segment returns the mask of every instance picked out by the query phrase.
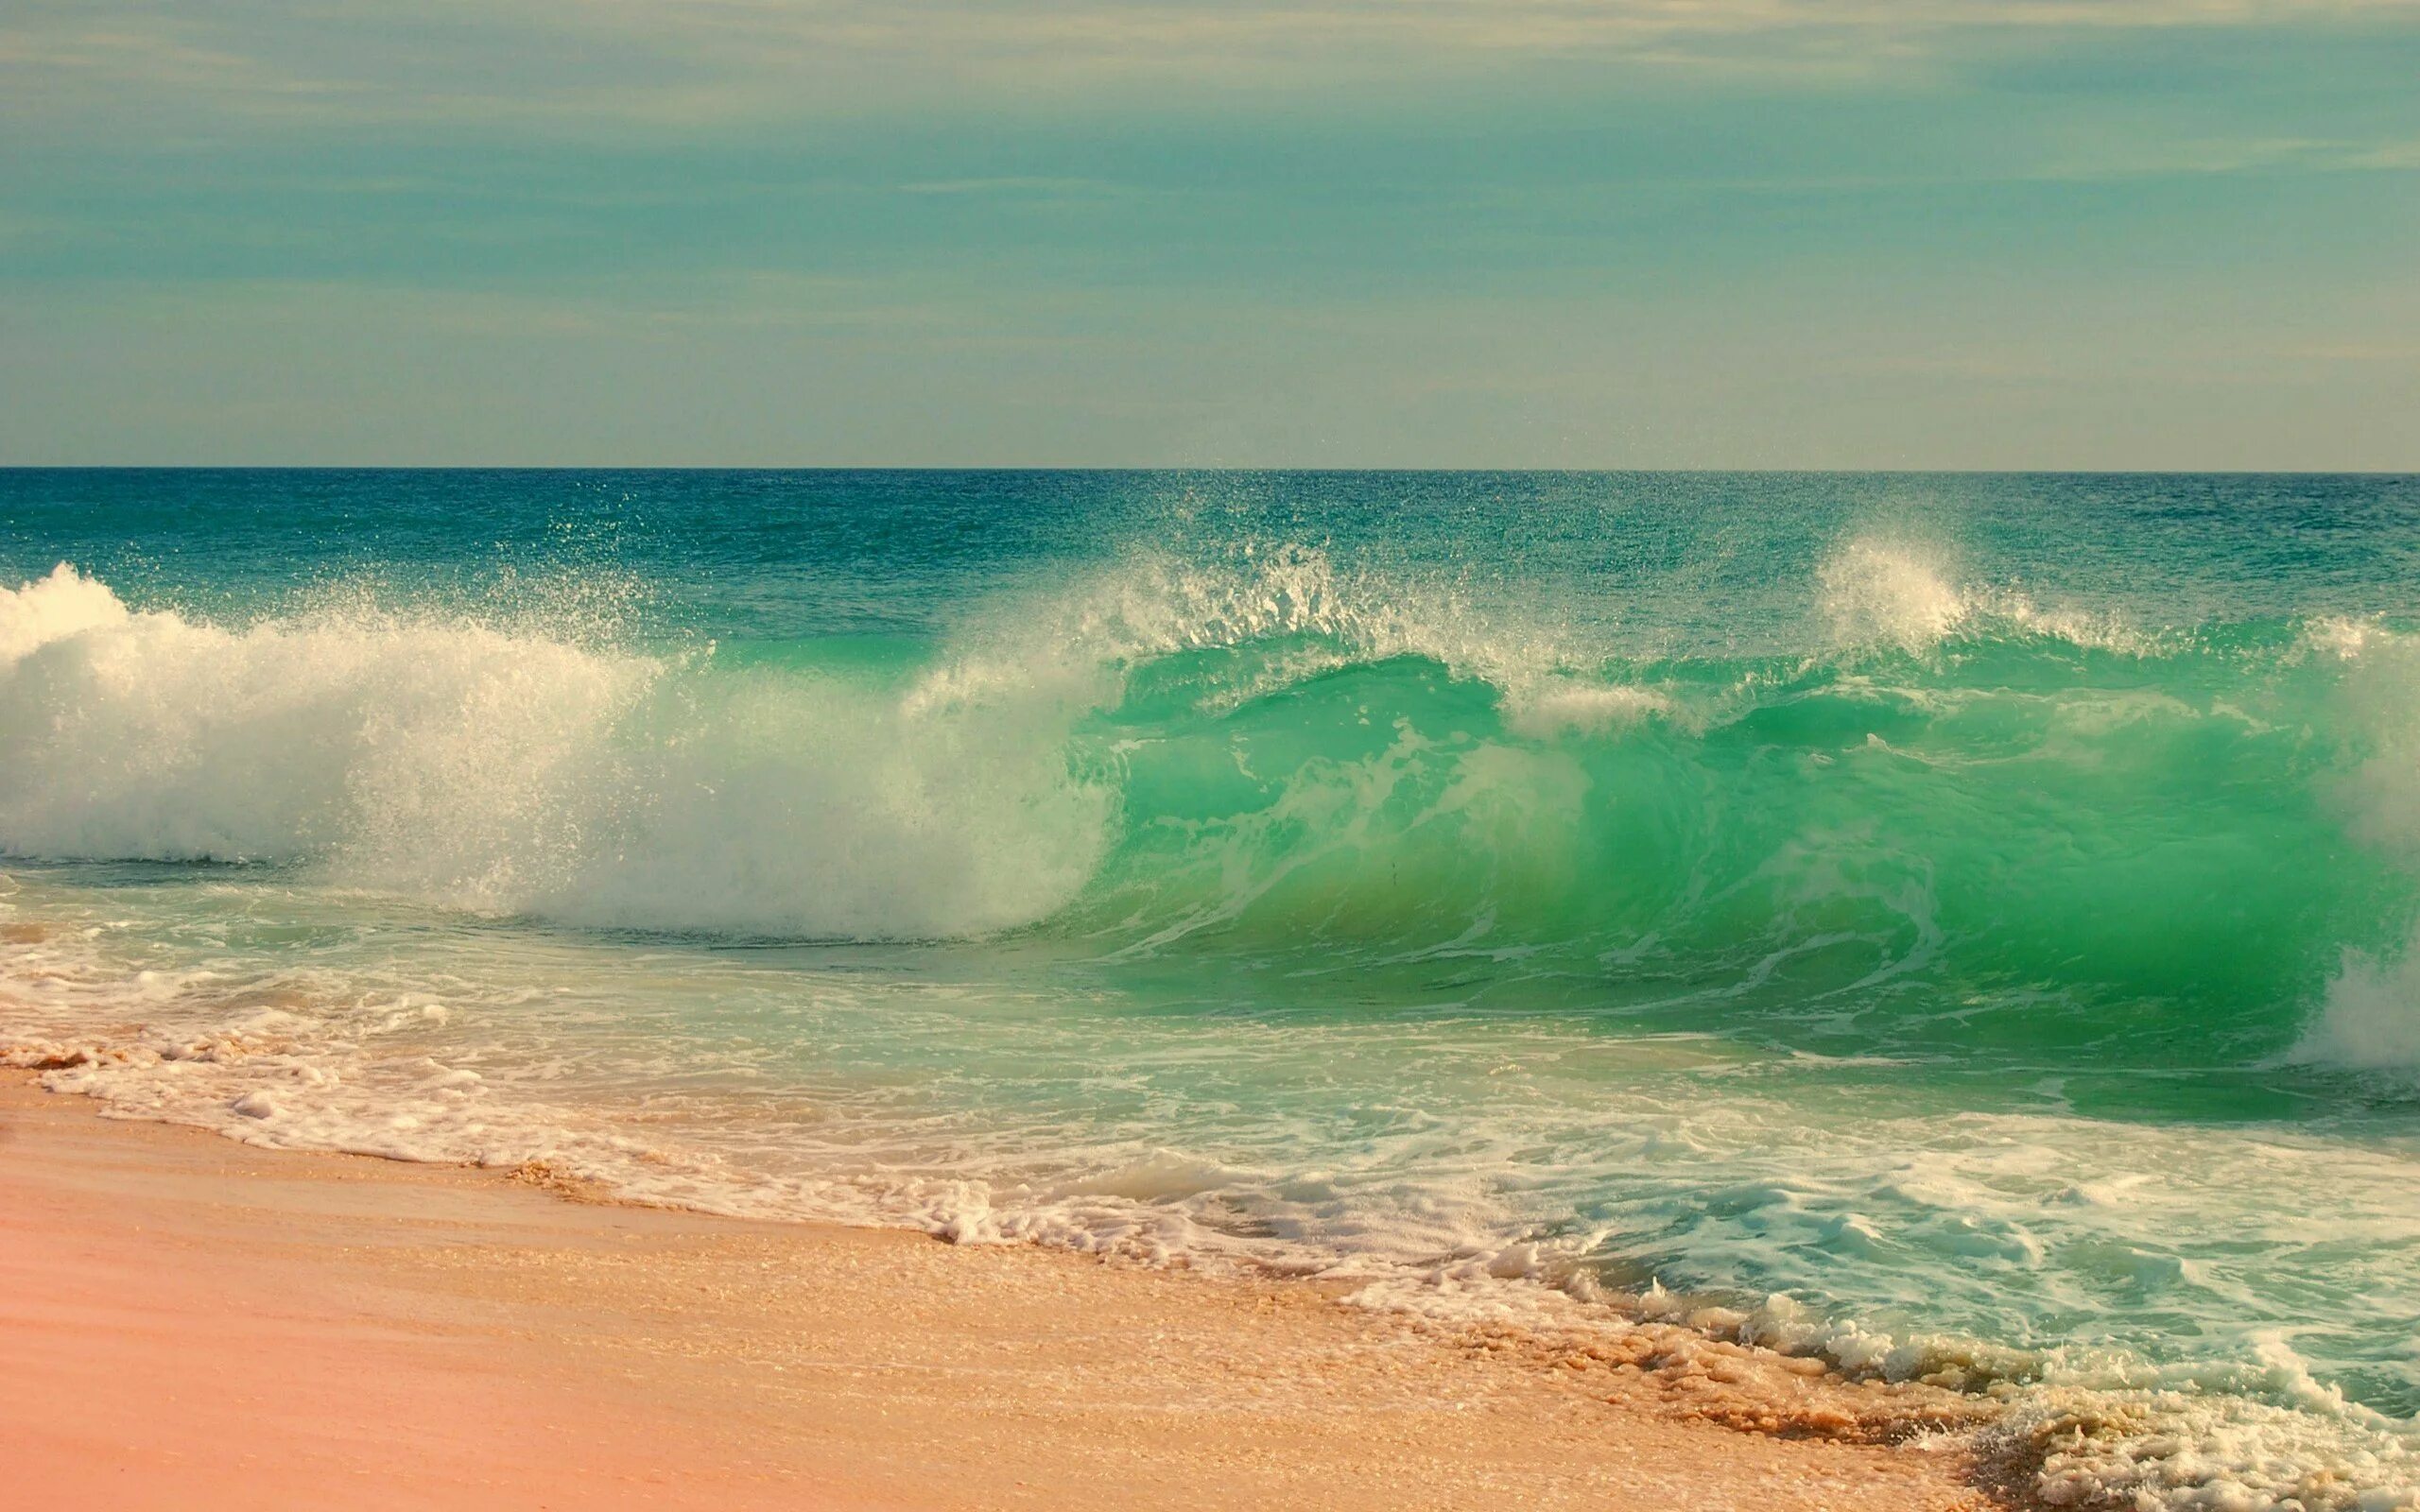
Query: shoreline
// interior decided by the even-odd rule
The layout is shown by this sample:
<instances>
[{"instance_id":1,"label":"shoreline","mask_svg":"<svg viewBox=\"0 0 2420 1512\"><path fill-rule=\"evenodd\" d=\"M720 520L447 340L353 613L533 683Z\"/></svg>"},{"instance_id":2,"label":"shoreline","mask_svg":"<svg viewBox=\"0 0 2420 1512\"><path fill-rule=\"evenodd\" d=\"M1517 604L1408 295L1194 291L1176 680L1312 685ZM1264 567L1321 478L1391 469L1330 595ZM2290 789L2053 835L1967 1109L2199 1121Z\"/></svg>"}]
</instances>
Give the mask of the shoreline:
<instances>
[{"instance_id":1,"label":"shoreline","mask_svg":"<svg viewBox=\"0 0 2420 1512\"><path fill-rule=\"evenodd\" d=\"M625 1204L476 1169L253 1148L190 1126L103 1117L101 1104L43 1091L25 1073L0 1083L0 1442L38 1503L195 1508L314 1505L338 1485L349 1507L992 1507L1077 1500L1205 1506L1983 1509L1995 1504L1967 1449L1947 1434L1961 1398L1808 1373L1806 1363L1651 1323L1581 1339L1477 1324L1443 1327L1339 1302L1317 1285L1142 1267L1028 1246L955 1246L904 1230L753 1221Z\"/></svg>"}]
</instances>

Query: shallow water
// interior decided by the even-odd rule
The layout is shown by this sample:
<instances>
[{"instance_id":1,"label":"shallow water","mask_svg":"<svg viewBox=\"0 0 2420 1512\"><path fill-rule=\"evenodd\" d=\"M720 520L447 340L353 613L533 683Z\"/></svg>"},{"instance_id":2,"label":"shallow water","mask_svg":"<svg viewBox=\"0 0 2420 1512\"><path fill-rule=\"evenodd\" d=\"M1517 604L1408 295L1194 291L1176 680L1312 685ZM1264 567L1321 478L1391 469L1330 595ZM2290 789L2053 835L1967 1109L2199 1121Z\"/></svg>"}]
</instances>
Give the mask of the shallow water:
<instances>
[{"instance_id":1,"label":"shallow water","mask_svg":"<svg viewBox=\"0 0 2420 1512\"><path fill-rule=\"evenodd\" d=\"M1492 1307L1527 1287L1726 1301L1766 1337L1867 1371L2164 1397L2206 1464L2153 1487L2175 1504L2224 1482L2275 1504L2314 1467L2388 1506L2419 1479L2420 1160L2420 480L2396 478L1283 474L0 472L0 1026L26 1057L93 1055L55 1080L267 1142L563 1166L646 1195L733 1211L836 1215L1375 1278Z\"/></svg>"}]
</instances>

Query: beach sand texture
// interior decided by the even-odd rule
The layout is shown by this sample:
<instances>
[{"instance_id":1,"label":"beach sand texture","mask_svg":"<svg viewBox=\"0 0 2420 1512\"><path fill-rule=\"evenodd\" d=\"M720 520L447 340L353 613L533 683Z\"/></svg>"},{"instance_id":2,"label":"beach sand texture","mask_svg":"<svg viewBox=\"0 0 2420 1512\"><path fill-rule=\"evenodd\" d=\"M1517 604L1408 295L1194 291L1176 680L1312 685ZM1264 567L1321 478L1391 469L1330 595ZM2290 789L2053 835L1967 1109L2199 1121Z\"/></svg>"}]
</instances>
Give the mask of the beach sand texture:
<instances>
[{"instance_id":1,"label":"beach sand texture","mask_svg":"<svg viewBox=\"0 0 2420 1512\"><path fill-rule=\"evenodd\" d=\"M15 1083L0 1097L0 1445L16 1506L147 1509L761 1507L1869 1508L1909 1512L1986 1505L1956 1452L1851 1440L1911 1403L1791 1374L1773 1357L1716 1353L1660 1367L1655 1349L1557 1354L1551 1340L1436 1332L1338 1304L1314 1285L1204 1278L1018 1246L954 1246L907 1232L738 1222L554 1195L501 1174L336 1156L266 1154L187 1128L101 1120L91 1104ZM1783 1435L1721 1427L1764 1416ZM1826 1424L1850 1437L1787 1435Z\"/></svg>"}]
</instances>

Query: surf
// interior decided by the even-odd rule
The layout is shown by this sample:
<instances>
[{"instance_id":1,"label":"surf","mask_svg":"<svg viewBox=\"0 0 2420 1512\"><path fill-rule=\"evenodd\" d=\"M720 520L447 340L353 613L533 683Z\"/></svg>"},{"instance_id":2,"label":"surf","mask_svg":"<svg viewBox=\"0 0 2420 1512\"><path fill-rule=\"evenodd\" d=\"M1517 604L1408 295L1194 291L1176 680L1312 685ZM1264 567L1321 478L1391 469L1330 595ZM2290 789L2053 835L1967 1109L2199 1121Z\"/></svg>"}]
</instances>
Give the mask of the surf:
<instances>
[{"instance_id":1,"label":"surf","mask_svg":"<svg viewBox=\"0 0 2420 1512\"><path fill-rule=\"evenodd\" d=\"M2048 614L2006 590L1960 588L1918 554L1862 538L1838 547L1815 579L1808 644L1752 657L1625 655L1536 620L1513 632L1415 584L1355 578L1299 545L1209 568L1148 558L1060 593L980 608L951 639L841 660L789 646L639 645L534 617L347 600L232 626L127 603L68 564L0 596L0 849L17 855L297 866L325 884L577 925L846 941L1051 936L1108 957L1304 957L1404 979L1459 961L1484 995L1685 1024L1695 1012L1823 1051L1822 1005L1851 992L1897 1004L1925 983L1967 1000L1953 1030L1912 1003L1870 1014L1862 1038L1932 1054L1978 1032L2155 1059L2185 1015L2227 1056L2393 1069L2413 1063L2403 936L2411 919L2413 650L2395 631L2291 621L2140 629Z\"/></svg>"},{"instance_id":2,"label":"surf","mask_svg":"<svg viewBox=\"0 0 2420 1512\"><path fill-rule=\"evenodd\" d=\"M256 1143L548 1169L648 1201L1316 1275L1423 1316L1671 1322L1968 1396L2062 1487L2181 1505L2215 1486L2287 1494L2317 1467L2380 1494L2411 1480L2410 1248L2420 690L2409 603L2366 557L2313 561L2305 520L2377 507L2387 484L2256 481L984 478L620 478L533 505L526 479L445 475L357 479L353 528L330 538L283 477L221 482L217 507L140 514L169 484L103 479L135 502L12 516L0 620L0 1007L10 1057L128 1113L197 1122ZM295 582L293 541L333 541L336 567Z\"/></svg>"}]
</instances>

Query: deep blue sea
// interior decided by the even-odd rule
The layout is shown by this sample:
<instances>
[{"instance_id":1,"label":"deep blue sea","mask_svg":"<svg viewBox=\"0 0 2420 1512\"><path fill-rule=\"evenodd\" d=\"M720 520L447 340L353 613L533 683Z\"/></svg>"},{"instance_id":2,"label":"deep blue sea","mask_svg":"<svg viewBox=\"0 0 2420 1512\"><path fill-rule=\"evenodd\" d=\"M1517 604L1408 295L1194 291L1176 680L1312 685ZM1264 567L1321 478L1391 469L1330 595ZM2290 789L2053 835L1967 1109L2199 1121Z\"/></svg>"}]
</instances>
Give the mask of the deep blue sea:
<instances>
[{"instance_id":1,"label":"deep blue sea","mask_svg":"<svg viewBox=\"0 0 2420 1512\"><path fill-rule=\"evenodd\" d=\"M0 471L0 1045L62 1088L268 1143L557 1168L650 1200L1323 1275L1431 1314L1576 1299L1613 1319L1714 1308L1723 1329L1869 1375L1927 1378L2032 1412L2083 1400L2124 1405L2054 1470L2112 1506L2389 1507L2420 1489L2420 477L1824 474Z\"/></svg>"}]
</instances>

